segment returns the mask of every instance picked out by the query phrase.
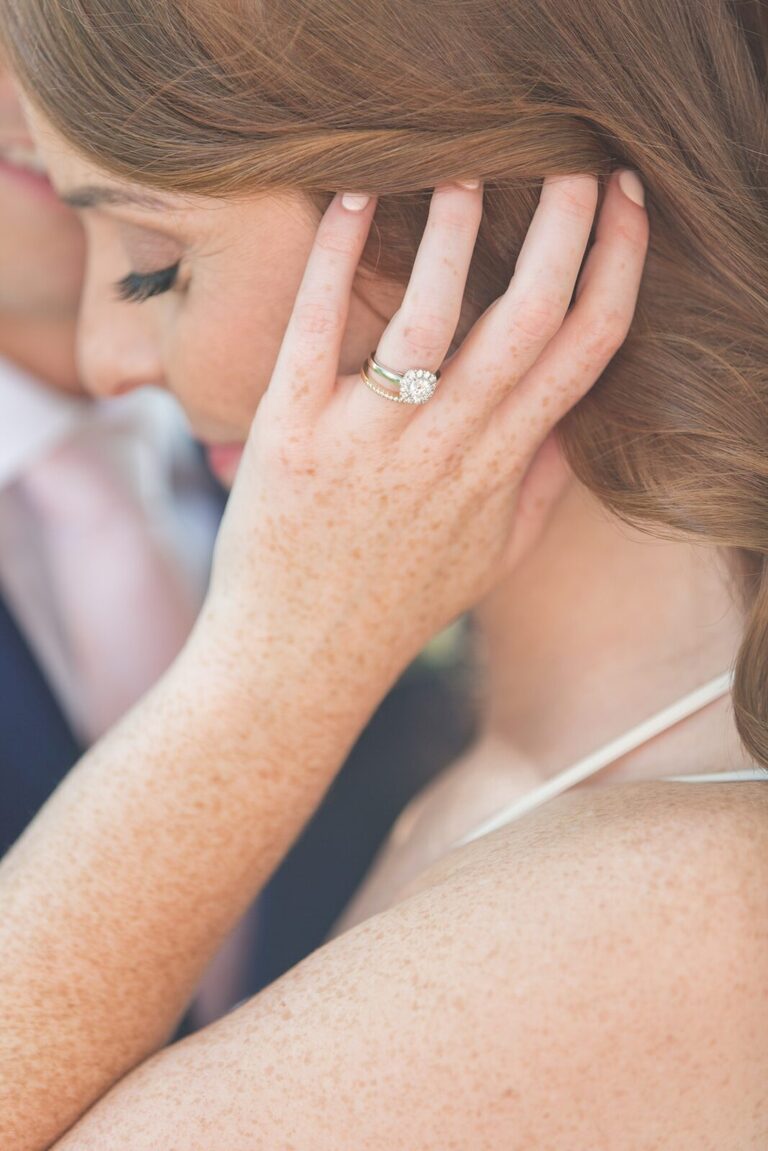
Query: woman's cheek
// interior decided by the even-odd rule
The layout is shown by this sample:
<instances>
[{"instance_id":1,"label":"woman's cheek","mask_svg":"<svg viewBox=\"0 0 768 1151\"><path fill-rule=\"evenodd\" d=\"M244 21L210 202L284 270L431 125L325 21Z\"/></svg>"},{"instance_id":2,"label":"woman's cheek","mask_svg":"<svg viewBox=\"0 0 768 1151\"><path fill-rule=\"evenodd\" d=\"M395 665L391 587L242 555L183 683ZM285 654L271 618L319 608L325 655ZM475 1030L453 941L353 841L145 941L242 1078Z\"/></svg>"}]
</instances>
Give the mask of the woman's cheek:
<instances>
[{"instance_id":1,"label":"woman's cheek","mask_svg":"<svg viewBox=\"0 0 768 1151\"><path fill-rule=\"evenodd\" d=\"M201 437L224 442L245 441L259 400L268 380L260 387L261 371L249 339L244 339L232 325L232 313L212 307L208 309L190 309L178 315L165 348L168 386L182 405L195 430Z\"/></svg>"}]
</instances>

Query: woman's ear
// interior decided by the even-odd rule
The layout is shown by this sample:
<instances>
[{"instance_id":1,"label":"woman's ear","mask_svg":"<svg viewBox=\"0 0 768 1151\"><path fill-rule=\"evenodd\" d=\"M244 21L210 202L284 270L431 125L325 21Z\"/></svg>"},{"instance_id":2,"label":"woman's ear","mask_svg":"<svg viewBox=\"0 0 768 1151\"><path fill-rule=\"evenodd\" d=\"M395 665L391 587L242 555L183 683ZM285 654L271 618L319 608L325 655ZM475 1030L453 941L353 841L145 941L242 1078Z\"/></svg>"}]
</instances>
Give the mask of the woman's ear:
<instances>
[{"instance_id":1,"label":"woman's ear","mask_svg":"<svg viewBox=\"0 0 768 1151\"><path fill-rule=\"evenodd\" d=\"M555 428L547 437L534 455L518 493L515 528L511 537L507 559L508 567L511 571L536 544L543 533L574 476L566 460Z\"/></svg>"}]
</instances>

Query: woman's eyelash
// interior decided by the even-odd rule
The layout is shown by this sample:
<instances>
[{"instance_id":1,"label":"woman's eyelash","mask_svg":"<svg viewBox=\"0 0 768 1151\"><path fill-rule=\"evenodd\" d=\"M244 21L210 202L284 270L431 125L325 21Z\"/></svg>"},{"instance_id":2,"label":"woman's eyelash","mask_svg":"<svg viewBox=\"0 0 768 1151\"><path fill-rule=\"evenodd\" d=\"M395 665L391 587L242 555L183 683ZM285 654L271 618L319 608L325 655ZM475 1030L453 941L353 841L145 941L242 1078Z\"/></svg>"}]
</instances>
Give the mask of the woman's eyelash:
<instances>
[{"instance_id":1,"label":"woman's eyelash","mask_svg":"<svg viewBox=\"0 0 768 1151\"><path fill-rule=\"evenodd\" d=\"M180 260L173 265L155 272L143 274L135 273L130 273L118 282L116 286L118 295L121 300L131 302L140 302L169 291L175 286L180 266Z\"/></svg>"}]
</instances>

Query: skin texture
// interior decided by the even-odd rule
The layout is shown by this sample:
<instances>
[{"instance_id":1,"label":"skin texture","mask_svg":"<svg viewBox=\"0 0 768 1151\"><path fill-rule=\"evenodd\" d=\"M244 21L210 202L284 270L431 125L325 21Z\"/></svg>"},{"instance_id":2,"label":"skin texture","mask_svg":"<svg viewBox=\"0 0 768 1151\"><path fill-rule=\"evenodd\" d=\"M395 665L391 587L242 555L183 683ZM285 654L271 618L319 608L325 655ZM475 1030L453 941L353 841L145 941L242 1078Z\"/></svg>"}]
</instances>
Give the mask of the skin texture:
<instances>
[{"instance_id":1,"label":"skin texture","mask_svg":"<svg viewBox=\"0 0 768 1151\"><path fill-rule=\"evenodd\" d=\"M76 769L2 865L0 891L4 909L0 953L0 1005L5 1023L1 1062L3 1145L15 1151L47 1146L115 1081L153 1052L169 1033L209 958L274 868L327 787L372 708L425 639L473 602L517 560L542 523L553 473L549 433L563 412L588 387L622 339L631 318L647 240L646 214L611 183L576 307L566 314L593 218L597 191L591 176L548 181L509 289L472 331L446 369L439 394L425 409L407 413L337 373L355 270L376 205L351 213L336 199L321 223L267 393L258 410L219 541L210 596L191 642L157 690ZM446 315L456 317L479 218L481 191L446 187L433 197L432 215L411 281L415 301L434 276L435 250L452 251L456 274ZM409 303L387 334L392 349L419 354L425 327L412 321ZM445 319L430 332L433 353L443 358L454 331ZM466 1046L460 1029L446 1034L446 1059L453 1066ZM501 338L509 341L509 376L492 371ZM322 1033L322 1012L311 1025Z\"/></svg>"},{"instance_id":2,"label":"skin texture","mask_svg":"<svg viewBox=\"0 0 768 1151\"><path fill-rule=\"evenodd\" d=\"M592 798L572 793L517 825L449 858L398 904L319 951L251 1002L202 1033L159 1054L112 1091L56 1149L71 1151L264 1151L277 1147L329 1151L341 1145L381 1151L388 1148L573 1151L574 1147L598 1146L606 1151L758 1151L767 1137L768 1006L764 978L768 956L768 802L763 784L723 789L720 802L690 785L639 784L607 790Z\"/></svg>"}]
</instances>

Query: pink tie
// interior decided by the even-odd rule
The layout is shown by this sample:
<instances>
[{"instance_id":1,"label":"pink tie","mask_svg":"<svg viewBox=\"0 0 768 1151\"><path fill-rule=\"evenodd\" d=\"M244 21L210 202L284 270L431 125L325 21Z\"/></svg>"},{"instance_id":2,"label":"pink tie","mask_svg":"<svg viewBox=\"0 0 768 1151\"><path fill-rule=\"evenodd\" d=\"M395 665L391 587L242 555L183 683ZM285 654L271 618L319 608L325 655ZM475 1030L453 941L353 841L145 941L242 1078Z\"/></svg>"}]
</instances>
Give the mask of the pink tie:
<instances>
[{"instance_id":1,"label":"pink tie","mask_svg":"<svg viewBox=\"0 0 768 1151\"><path fill-rule=\"evenodd\" d=\"M79 695L86 739L96 739L121 717L166 670L186 639L195 615L190 596L161 541L153 537L145 511L97 445L82 437L71 440L25 471L17 485L42 539L42 554Z\"/></svg>"}]
</instances>

